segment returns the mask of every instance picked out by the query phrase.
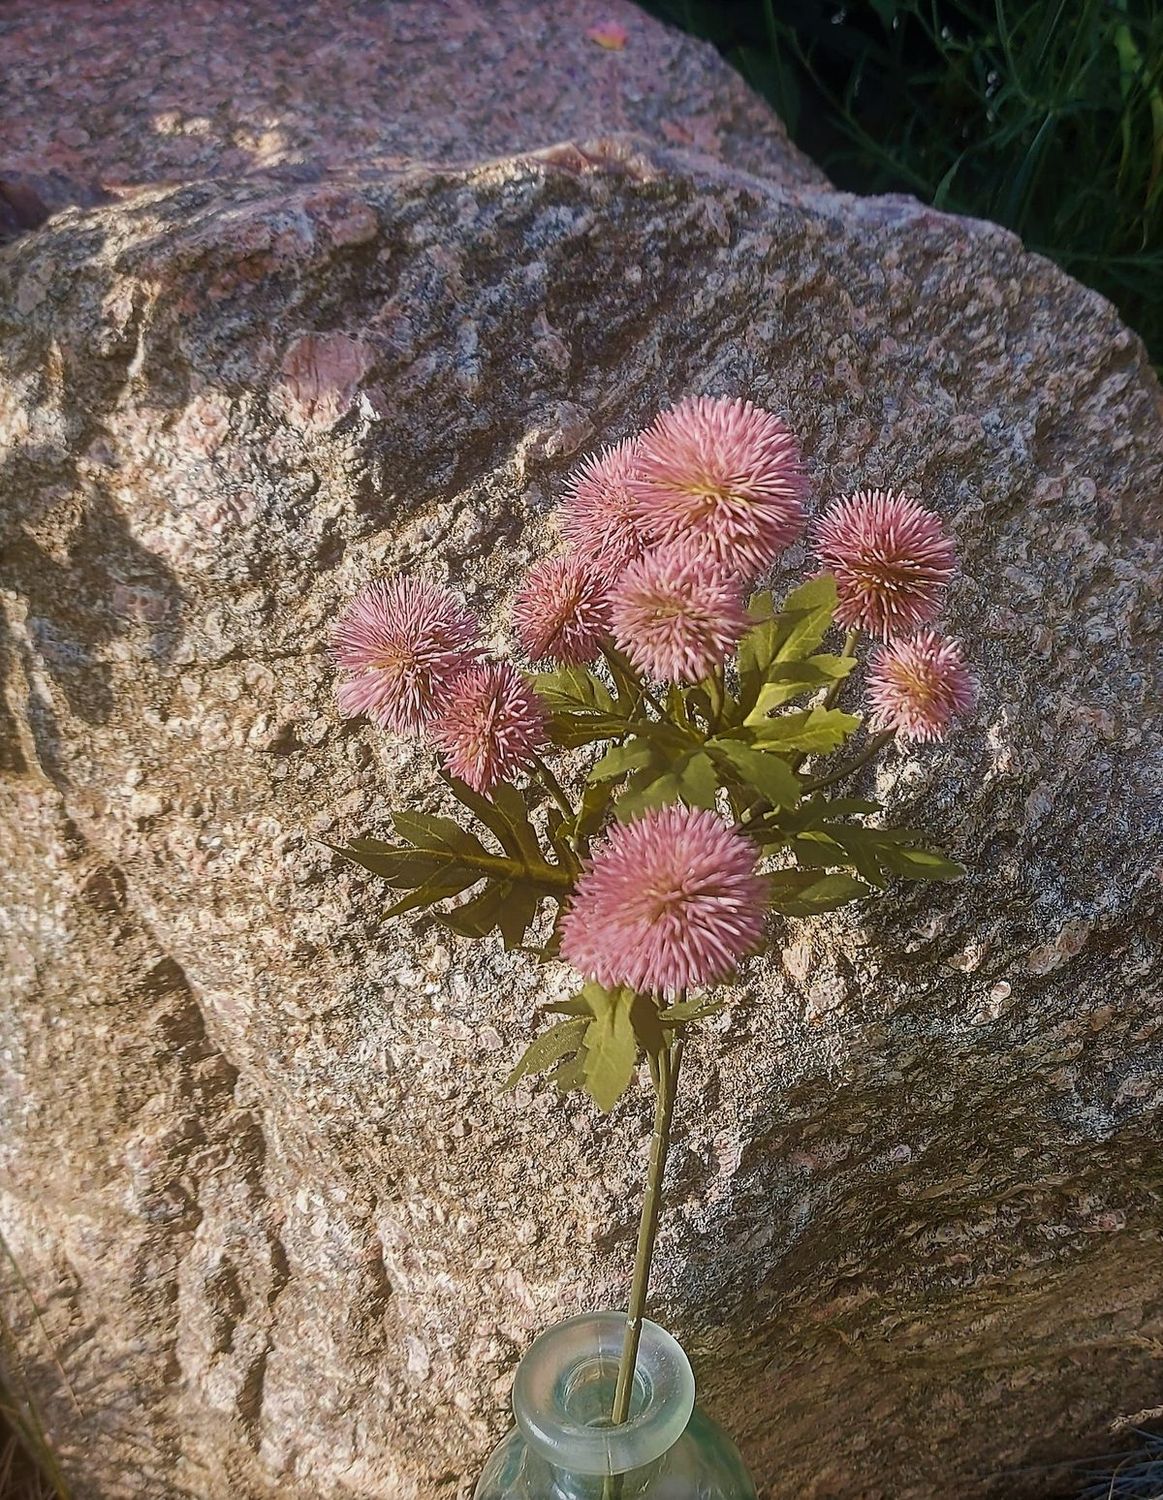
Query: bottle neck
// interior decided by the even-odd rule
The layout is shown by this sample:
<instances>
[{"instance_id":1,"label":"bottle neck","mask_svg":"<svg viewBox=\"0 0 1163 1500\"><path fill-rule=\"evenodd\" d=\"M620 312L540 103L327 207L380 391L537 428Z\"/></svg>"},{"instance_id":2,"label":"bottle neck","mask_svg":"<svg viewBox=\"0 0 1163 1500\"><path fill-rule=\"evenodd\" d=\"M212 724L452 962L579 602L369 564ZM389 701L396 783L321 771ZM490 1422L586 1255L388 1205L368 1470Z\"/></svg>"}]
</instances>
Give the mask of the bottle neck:
<instances>
[{"instance_id":1,"label":"bottle neck","mask_svg":"<svg viewBox=\"0 0 1163 1500\"><path fill-rule=\"evenodd\" d=\"M621 1475L623 1500L643 1491L658 1462L684 1432L694 1406L694 1380L688 1360L675 1339L648 1320L643 1325L628 1422L615 1427L610 1419L626 1323L625 1314L608 1312L583 1315L553 1327L535 1341L518 1368L513 1397L515 1417L529 1448L551 1468L557 1488L552 1500L602 1500L605 1476Z\"/></svg>"}]
</instances>

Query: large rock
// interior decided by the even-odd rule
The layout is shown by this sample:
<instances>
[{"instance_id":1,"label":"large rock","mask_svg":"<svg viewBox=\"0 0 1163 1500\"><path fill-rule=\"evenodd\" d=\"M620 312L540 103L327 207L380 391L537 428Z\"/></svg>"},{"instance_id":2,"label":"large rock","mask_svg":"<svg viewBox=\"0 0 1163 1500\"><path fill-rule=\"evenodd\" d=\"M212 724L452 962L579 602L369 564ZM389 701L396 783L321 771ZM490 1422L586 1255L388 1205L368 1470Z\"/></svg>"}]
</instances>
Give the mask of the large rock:
<instances>
[{"instance_id":1,"label":"large rock","mask_svg":"<svg viewBox=\"0 0 1163 1500\"><path fill-rule=\"evenodd\" d=\"M380 826L391 802L437 799L428 757L336 720L324 642L337 609L368 576L402 566L450 577L500 627L514 574L547 544L546 514L574 457L689 391L740 393L785 413L805 439L819 496L864 482L909 484L949 519L966 565L951 606L982 683L978 717L945 748L890 758L877 789L937 833L972 869L960 888L902 889L867 912L788 926L782 953L752 967L732 1009L693 1047L658 1273L658 1311L691 1349L707 1405L736 1433L767 1497L1037 1496L1062 1481L1049 1464L1110 1443L1106 1425L1157 1400L1160 1299L1159 706L1160 390L1139 346L1107 305L993 226L832 191L791 153L776 123L699 151L658 144L678 100L629 106L659 55L711 116L758 111L710 55L623 7L627 48L602 52L567 5L449 11L477 40L430 69L431 113L397 114L424 93L402 59L365 113L382 159L365 165L350 103L331 157L303 129L300 170L189 162L215 179L149 190L128 157L115 204L59 211L0 258L0 494L4 507L4 924L9 982L0 1005L0 1225L40 1310L5 1276L2 1307L81 1497L463 1497L504 1416L513 1362L545 1322L625 1295L648 1125L639 1101L606 1122L537 1088L497 1097L538 1005L569 981L488 946L457 947L426 923L381 928L382 892L334 862L320 840ZM48 49L65 16L92 26L82 81L131 36L143 96L194 16L225 30L205 74L238 113L284 53L272 45L242 60L219 7L35 7L24 0L4 11L9 44ZM529 59L495 16L561 42L536 60L473 165L390 164L391 153L434 155L441 110L478 63L493 78ZM442 50L431 7L303 6L281 12L338 39L331 63L366 69L367 26L427 27L428 58ZM612 122L656 136L586 143Z\"/></svg>"}]
</instances>

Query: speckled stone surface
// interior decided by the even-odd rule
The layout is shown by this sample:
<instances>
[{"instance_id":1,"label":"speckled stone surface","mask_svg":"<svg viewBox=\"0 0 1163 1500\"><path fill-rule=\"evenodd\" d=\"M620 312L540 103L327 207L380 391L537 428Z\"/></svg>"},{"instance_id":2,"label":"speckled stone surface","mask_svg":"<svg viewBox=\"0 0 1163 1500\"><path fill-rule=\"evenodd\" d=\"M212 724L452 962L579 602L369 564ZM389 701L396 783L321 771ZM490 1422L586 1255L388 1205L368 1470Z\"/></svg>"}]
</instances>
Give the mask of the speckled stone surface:
<instances>
[{"instance_id":1,"label":"speckled stone surface","mask_svg":"<svg viewBox=\"0 0 1163 1500\"><path fill-rule=\"evenodd\" d=\"M638 139L575 144L466 165L347 163L300 180L258 169L59 212L0 253L0 505L4 612L0 904L7 984L0 1005L0 1224L43 1314L0 1272L0 1294L63 1461L84 1497L226 1500L467 1497L483 1454L502 1429L514 1361L547 1320L624 1296L649 1123L641 1099L606 1122L535 1087L497 1095L538 1003L566 992L569 976L416 926L381 928L382 895L318 842L382 827L393 800L439 801L427 758L334 718L324 641L338 606L380 568L418 567L463 589L500 633L516 572L547 543L546 515L575 456L689 391L739 392L786 414L804 438L818 498L863 482L915 486L954 528L966 566L950 607L982 682L978 716L949 747L889 759L877 787L899 816L923 820L973 871L959 888L911 889L869 912L794 924L692 1051L659 1261L657 1312L690 1349L706 1404L737 1436L766 1500L1012 1500L1061 1490L1060 1460L1111 1446L1109 1423L1156 1403L1163 1341L1160 996L1160 540L1163 418L1158 381L1110 307L997 229L890 199L859 200L796 176L774 125L769 163ZM135 7L16 7L2 12L34 38L59 14L136 15ZM561 5L528 24L577 22L581 58L588 11ZM699 51L706 95L736 87ZM63 1391L45 1336L68 1374L80 1411ZM656 48L681 46L638 17Z\"/></svg>"},{"instance_id":2,"label":"speckled stone surface","mask_svg":"<svg viewBox=\"0 0 1163 1500\"><path fill-rule=\"evenodd\" d=\"M788 141L782 124L710 48L652 20L627 1L536 0L200 0L171 6L155 0L7 0L0 8L0 182L6 179L39 185L51 206L74 191L123 194L142 185L283 169L289 175L422 160L467 165L489 157L612 132L635 131L754 170L778 170L788 181L822 181L822 175ZM611 51L588 35L612 24L626 33L623 46Z\"/></svg>"}]
</instances>

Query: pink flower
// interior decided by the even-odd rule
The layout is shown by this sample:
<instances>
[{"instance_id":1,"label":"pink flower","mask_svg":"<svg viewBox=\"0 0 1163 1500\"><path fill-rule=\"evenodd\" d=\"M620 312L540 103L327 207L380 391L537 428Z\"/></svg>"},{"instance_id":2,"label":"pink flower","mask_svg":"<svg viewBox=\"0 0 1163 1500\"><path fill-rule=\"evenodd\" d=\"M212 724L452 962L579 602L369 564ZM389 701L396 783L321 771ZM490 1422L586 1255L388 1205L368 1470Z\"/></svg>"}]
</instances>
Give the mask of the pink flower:
<instances>
[{"instance_id":1,"label":"pink flower","mask_svg":"<svg viewBox=\"0 0 1163 1500\"><path fill-rule=\"evenodd\" d=\"M638 669L660 680L688 683L699 682L724 663L751 624L745 610L738 581L706 559L689 555L677 546L657 548L625 571L611 596L613 637Z\"/></svg>"},{"instance_id":2,"label":"pink flower","mask_svg":"<svg viewBox=\"0 0 1163 1500\"><path fill-rule=\"evenodd\" d=\"M595 660L609 631L609 605L604 582L585 560L571 554L542 561L529 569L513 604L512 616L517 635L530 658L536 662L548 658L567 664L587 664Z\"/></svg>"},{"instance_id":3,"label":"pink flower","mask_svg":"<svg viewBox=\"0 0 1163 1500\"><path fill-rule=\"evenodd\" d=\"M936 618L955 565L954 542L946 535L938 517L904 494L875 490L858 492L834 505L821 520L816 537L818 554L825 569L835 575L838 594L837 621L847 628L859 627L884 640L913 631Z\"/></svg>"},{"instance_id":4,"label":"pink flower","mask_svg":"<svg viewBox=\"0 0 1163 1500\"><path fill-rule=\"evenodd\" d=\"M540 699L522 674L506 661L476 665L458 675L451 684L431 730L449 772L483 795L501 782L508 781L531 765L536 754L547 742L546 712Z\"/></svg>"},{"instance_id":5,"label":"pink flower","mask_svg":"<svg viewBox=\"0 0 1163 1500\"><path fill-rule=\"evenodd\" d=\"M377 726L406 737L420 735L431 718L446 687L455 676L478 659L477 623L460 601L446 589L420 578L394 577L370 584L355 598L336 624L332 638L332 655L344 675L336 689L340 712L350 717L365 713Z\"/></svg>"},{"instance_id":6,"label":"pink flower","mask_svg":"<svg viewBox=\"0 0 1163 1500\"><path fill-rule=\"evenodd\" d=\"M637 439L628 439L604 449L598 456L585 459L571 479L571 492L558 510L559 528L568 548L590 561L619 571L642 555L644 540L636 512L636 500L630 489L630 482L636 471Z\"/></svg>"},{"instance_id":7,"label":"pink flower","mask_svg":"<svg viewBox=\"0 0 1163 1500\"><path fill-rule=\"evenodd\" d=\"M758 947L762 936L766 893L765 881L756 873L758 849L712 811L674 805L650 811L631 825L616 827L587 863L562 923L562 953L579 972L609 988L624 985L663 997L726 978L744 955Z\"/></svg>"},{"instance_id":8,"label":"pink flower","mask_svg":"<svg viewBox=\"0 0 1163 1500\"><path fill-rule=\"evenodd\" d=\"M706 553L738 574L755 578L798 535L803 523L807 482L799 448L789 428L778 417L743 400L703 397L686 400L658 416L639 438L638 475L630 481L642 527L657 542L679 541Z\"/></svg>"},{"instance_id":9,"label":"pink flower","mask_svg":"<svg viewBox=\"0 0 1163 1500\"><path fill-rule=\"evenodd\" d=\"M878 731L892 730L902 739L910 741L934 741L943 739L953 719L969 711L974 699L973 685L959 643L926 629L911 639L893 642L876 650L869 665L867 692L870 708L869 727Z\"/></svg>"}]
</instances>

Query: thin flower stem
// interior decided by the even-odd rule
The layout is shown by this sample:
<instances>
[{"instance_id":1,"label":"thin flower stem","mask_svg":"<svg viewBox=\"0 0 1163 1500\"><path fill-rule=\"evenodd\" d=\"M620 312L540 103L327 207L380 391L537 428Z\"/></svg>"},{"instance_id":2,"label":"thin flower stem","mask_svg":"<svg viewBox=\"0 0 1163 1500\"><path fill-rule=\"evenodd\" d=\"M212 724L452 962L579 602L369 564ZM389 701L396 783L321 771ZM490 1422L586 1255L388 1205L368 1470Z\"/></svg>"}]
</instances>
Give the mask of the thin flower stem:
<instances>
[{"instance_id":1,"label":"thin flower stem","mask_svg":"<svg viewBox=\"0 0 1163 1500\"><path fill-rule=\"evenodd\" d=\"M858 630L852 629L847 631L844 644L841 653L841 660L854 658L858 635ZM824 700L824 708L831 708L834 704L846 679L842 677L836 679L829 688Z\"/></svg>"},{"instance_id":2,"label":"thin flower stem","mask_svg":"<svg viewBox=\"0 0 1163 1500\"><path fill-rule=\"evenodd\" d=\"M885 730L871 737L862 751L856 758L827 775L803 784L803 792L808 793L816 791L845 779L861 768L895 737L895 731Z\"/></svg>"},{"instance_id":3,"label":"thin flower stem","mask_svg":"<svg viewBox=\"0 0 1163 1500\"><path fill-rule=\"evenodd\" d=\"M656 1066L656 1098L650 1162L641 1216L625 1337L619 1368L612 1418L614 1426L624 1423L629 1415L635 1370L661 1208L661 1190L670 1141L684 1041L680 1038L659 1053Z\"/></svg>"}]
</instances>

